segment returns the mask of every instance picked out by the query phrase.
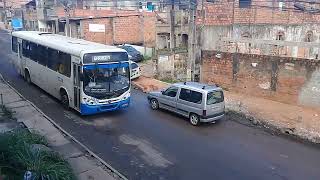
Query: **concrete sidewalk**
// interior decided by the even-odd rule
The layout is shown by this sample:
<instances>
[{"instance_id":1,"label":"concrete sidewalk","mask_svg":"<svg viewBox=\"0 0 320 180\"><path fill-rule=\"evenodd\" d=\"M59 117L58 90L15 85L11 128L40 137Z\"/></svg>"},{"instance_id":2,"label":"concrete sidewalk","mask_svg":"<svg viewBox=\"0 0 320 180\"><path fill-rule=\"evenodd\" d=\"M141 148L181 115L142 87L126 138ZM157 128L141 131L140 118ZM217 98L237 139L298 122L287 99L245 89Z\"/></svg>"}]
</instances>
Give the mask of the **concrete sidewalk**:
<instances>
[{"instance_id":1,"label":"concrete sidewalk","mask_svg":"<svg viewBox=\"0 0 320 180\"><path fill-rule=\"evenodd\" d=\"M120 178L118 174L111 172L110 167L106 167L104 163L97 159L92 157L92 152L89 153L87 150L83 149L83 145L75 142L72 137L68 136L64 133L63 133L58 129L56 124L52 124L50 119L31 103L24 98L5 82L1 76L0 78L0 92L3 96L3 101L5 106L13 111L14 115L18 122L22 122L30 130L35 131L46 138L49 142L50 147L61 154L70 164L79 180L105 180L126 179L124 178Z\"/></svg>"},{"instance_id":2,"label":"concrete sidewalk","mask_svg":"<svg viewBox=\"0 0 320 180\"><path fill-rule=\"evenodd\" d=\"M243 94L237 94L229 91L225 91L226 110L232 111L246 115L250 119L254 119L253 123L255 124L259 123L277 128L282 132L285 133L297 136L303 139L316 143L320 143L320 109L312 109L304 107L291 105L256 97L241 95ZM166 88L170 84L148 77L143 76L132 82L135 86L145 92Z\"/></svg>"}]
</instances>

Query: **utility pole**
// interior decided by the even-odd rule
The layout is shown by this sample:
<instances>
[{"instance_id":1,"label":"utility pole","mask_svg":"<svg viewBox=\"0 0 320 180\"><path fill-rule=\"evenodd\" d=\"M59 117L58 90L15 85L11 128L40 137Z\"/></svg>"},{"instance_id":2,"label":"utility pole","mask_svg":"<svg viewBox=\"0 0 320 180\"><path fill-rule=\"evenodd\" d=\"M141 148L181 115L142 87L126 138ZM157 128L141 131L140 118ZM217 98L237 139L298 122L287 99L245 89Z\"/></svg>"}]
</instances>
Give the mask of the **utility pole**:
<instances>
[{"instance_id":1,"label":"utility pole","mask_svg":"<svg viewBox=\"0 0 320 180\"><path fill-rule=\"evenodd\" d=\"M113 9L116 10L118 9L118 1L117 0L113 0Z\"/></svg>"},{"instance_id":2,"label":"utility pole","mask_svg":"<svg viewBox=\"0 0 320 180\"><path fill-rule=\"evenodd\" d=\"M94 10L97 10L97 0L95 0L93 1L94 5Z\"/></svg>"},{"instance_id":3,"label":"utility pole","mask_svg":"<svg viewBox=\"0 0 320 180\"><path fill-rule=\"evenodd\" d=\"M189 36L190 36L188 44L189 44L188 52L188 56L187 71L187 79L193 81L194 81L195 67L195 61L196 57L195 54L196 36L196 32L195 13L195 9L196 5L193 0L190 0L189 11Z\"/></svg>"},{"instance_id":4,"label":"utility pole","mask_svg":"<svg viewBox=\"0 0 320 180\"><path fill-rule=\"evenodd\" d=\"M70 19L69 21L70 13L70 9L67 5L66 7L64 7L65 12L66 24L66 36L69 37L70 37Z\"/></svg>"},{"instance_id":5,"label":"utility pole","mask_svg":"<svg viewBox=\"0 0 320 180\"><path fill-rule=\"evenodd\" d=\"M7 13L6 0L3 0L4 16L4 20L5 30L7 27Z\"/></svg>"},{"instance_id":6,"label":"utility pole","mask_svg":"<svg viewBox=\"0 0 320 180\"><path fill-rule=\"evenodd\" d=\"M63 5L65 16L66 21L65 28L66 32L65 35L69 37L70 37L70 12L72 4L71 0L63 0L59 2Z\"/></svg>"},{"instance_id":7,"label":"utility pole","mask_svg":"<svg viewBox=\"0 0 320 180\"><path fill-rule=\"evenodd\" d=\"M175 6L174 2L176 1L172 0L171 1L170 17L170 48L172 52L173 50L174 49L176 45L175 40Z\"/></svg>"}]
</instances>

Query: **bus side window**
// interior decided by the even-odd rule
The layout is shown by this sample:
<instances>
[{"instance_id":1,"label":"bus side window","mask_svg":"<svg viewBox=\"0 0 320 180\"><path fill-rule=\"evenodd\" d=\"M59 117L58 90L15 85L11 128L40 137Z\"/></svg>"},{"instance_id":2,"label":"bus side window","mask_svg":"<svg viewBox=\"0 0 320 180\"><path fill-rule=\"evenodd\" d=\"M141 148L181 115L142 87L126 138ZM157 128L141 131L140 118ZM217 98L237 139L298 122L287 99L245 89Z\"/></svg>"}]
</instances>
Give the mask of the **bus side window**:
<instances>
[{"instance_id":1,"label":"bus side window","mask_svg":"<svg viewBox=\"0 0 320 180\"><path fill-rule=\"evenodd\" d=\"M39 48L38 50L38 45L34 43L30 42L28 43L29 45L29 55L30 59L36 62L38 62L38 52Z\"/></svg>"},{"instance_id":2,"label":"bus side window","mask_svg":"<svg viewBox=\"0 0 320 180\"><path fill-rule=\"evenodd\" d=\"M62 63L58 63L58 72L62 74L64 74L65 68L63 64Z\"/></svg>"},{"instance_id":3,"label":"bus side window","mask_svg":"<svg viewBox=\"0 0 320 180\"><path fill-rule=\"evenodd\" d=\"M18 52L18 42L17 37L12 36L12 51L16 53Z\"/></svg>"},{"instance_id":4,"label":"bus side window","mask_svg":"<svg viewBox=\"0 0 320 180\"><path fill-rule=\"evenodd\" d=\"M37 56L38 62L42 65L47 66L48 54L47 48L45 46L39 45L38 46L38 51Z\"/></svg>"},{"instance_id":5,"label":"bus side window","mask_svg":"<svg viewBox=\"0 0 320 180\"><path fill-rule=\"evenodd\" d=\"M24 57L29 57L29 43L27 41L23 40L22 43L22 49L23 49L22 53Z\"/></svg>"},{"instance_id":6,"label":"bus side window","mask_svg":"<svg viewBox=\"0 0 320 180\"><path fill-rule=\"evenodd\" d=\"M57 62L59 57L58 55L58 51L50 48L48 48L48 64L47 62L48 67L52 70L57 71L56 65L56 61Z\"/></svg>"},{"instance_id":7,"label":"bus side window","mask_svg":"<svg viewBox=\"0 0 320 180\"><path fill-rule=\"evenodd\" d=\"M61 52L59 53L58 64L58 72L68 77L70 77L71 73L71 55Z\"/></svg>"}]
</instances>

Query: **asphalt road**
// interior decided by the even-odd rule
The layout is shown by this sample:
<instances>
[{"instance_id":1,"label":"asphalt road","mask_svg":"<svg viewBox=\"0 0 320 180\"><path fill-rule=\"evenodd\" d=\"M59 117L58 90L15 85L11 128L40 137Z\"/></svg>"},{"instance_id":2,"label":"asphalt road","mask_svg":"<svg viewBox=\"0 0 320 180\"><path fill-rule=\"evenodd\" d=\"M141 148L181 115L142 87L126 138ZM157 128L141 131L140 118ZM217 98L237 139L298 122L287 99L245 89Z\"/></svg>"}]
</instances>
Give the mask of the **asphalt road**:
<instances>
[{"instance_id":1,"label":"asphalt road","mask_svg":"<svg viewBox=\"0 0 320 180\"><path fill-rule=\"evenodd\" d=\"M94 152L130 179L172 179L176 180L215 179L244 179L249 180L253 179L280 180L288 179L307 180L320 180L320 148L293 141L286 138L275 136L259 129L246 126L233 121L227 120L217 124L193 127L182 117L163 111L152 111L147 103L145 94L134 89L132 93L132 103L128 109L99 115L82 117L73 111L65 111L56 99L47 94L36 86L30 86L19 76L10 63L8 55L10 51L10 36L6 33L0 30L0 72L10 84L31 101L56 122L80 141L86 145Z\"/></svg>"}]
</instances>

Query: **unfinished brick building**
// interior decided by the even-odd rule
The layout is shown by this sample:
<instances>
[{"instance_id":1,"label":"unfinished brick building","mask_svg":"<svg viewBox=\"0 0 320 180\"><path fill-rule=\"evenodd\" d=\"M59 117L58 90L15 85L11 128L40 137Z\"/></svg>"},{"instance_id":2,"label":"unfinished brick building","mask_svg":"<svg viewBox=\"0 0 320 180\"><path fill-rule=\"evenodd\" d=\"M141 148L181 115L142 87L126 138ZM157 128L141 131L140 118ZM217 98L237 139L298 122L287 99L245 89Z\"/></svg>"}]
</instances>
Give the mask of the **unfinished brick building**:
<instances>
[{"instance_id":1,"label":"unfinished brick building","mask_svg":"<svg viewBox=\"0 0 320 180\"><path fill-rule=\"evenodd\" d=\"M198 29L198 42L201 52L201 80L205 82L214 83L218 83L227 88L243 93L247 93L251 95L261 96L283 102L311 106L320 106L320 76L319 61L320 13L320 3L298 3L290 1L240 0L236 0L232 2L228 0L222 0L213 2L201 1L198 7L197 25Z\"/></svg>"}]
</instances>

